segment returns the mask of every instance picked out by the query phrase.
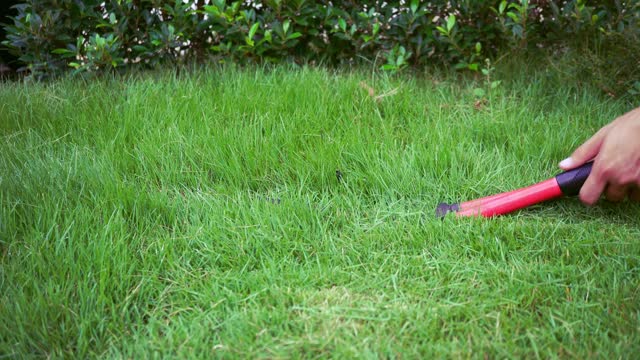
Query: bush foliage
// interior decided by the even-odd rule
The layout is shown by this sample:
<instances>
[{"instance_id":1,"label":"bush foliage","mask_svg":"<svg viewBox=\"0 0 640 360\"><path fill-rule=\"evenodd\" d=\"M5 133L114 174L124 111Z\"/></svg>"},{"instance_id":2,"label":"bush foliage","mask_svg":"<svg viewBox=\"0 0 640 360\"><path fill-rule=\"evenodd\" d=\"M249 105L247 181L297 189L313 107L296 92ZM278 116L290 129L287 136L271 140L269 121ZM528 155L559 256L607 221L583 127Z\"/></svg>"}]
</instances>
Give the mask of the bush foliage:
<instances>
[{"instance_id":1,"label":"bush foliage","mask_svg":"<svg viewBox=\"0 0 640 360\"><path fill-rule=\"evenodd\" d=\"M40 77L71 70L80 72L111 69L116 70L137 67L152 67L165 63L182 63L215 59L220 62L257 63L291 61L301 63L349 64L365 61L390 71L433 64L450 64L459 69L480 71L486 59L514 50L545 49L601 39L614 35L638 40L640 30L640 6L637 1L532 0L458 1L317 1L295 0L234 1L216 0L30 0L17 5L18 14L7 28L9 39L3 43L20 57L29 73Z\"/></svg>"},{"instance_id":2,"label":"bush foliage","mask_svg":"<svg viewBox=\"0 0 640 360\"><path fill-rule=\"evenodd\" d=\"M14 14L14 9L11 8L19 2L15 0L5 0L0 2L0 24L10 23L11 18ZM13 63L16 60L14 55L10 54L8 49L0 45L0 67L1 68L3 63L5 65ZM6 31L4 27L0 26L0 43L6 39ZM2 75L2 70L0 69L0 78Z\"/></svg>"}]
</instances>

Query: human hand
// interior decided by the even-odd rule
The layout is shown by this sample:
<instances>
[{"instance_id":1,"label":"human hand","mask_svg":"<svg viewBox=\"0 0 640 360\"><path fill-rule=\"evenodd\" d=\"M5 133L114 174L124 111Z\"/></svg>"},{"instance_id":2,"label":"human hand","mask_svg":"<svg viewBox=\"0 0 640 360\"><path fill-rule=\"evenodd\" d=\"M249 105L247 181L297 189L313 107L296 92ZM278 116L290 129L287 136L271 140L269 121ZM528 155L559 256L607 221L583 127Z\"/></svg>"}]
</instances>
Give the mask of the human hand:
<instances>
[{"instance_id":1,"label":"human hand","mask_svg":"<svg viewBox=\"0 0 640 360\"><path fill-rule=\"evenodd\" d=\"M570 157L559 163L560 169L567 170L575 168L589 161L594 159L593 167L589 176L580 191L580 200L589 206L596 203L604 192L608 200L616 202L622 201L626 196L635 201L640 201L640 107L619 117L609 124L600 129L596 134L575 150Z\"/></svg>"}]
</instances>

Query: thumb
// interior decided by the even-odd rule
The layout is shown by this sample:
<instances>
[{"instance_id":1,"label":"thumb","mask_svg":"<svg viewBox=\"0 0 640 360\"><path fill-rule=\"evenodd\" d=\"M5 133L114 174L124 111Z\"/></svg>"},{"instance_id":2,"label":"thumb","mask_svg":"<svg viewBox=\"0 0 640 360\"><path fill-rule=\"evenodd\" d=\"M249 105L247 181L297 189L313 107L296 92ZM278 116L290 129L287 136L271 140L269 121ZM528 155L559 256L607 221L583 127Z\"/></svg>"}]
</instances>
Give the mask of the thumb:
<instances>
[{"instance_id":1,"label":"thumb","mask_svg":"<svg viewBox=\"0 0 640 360\"><path fill-rule=\"evenodd\" d=\"M592 159L597 155L606 136L609 131L609 124L600 130L588 140L576 149L575 150L570 157L565 159L559 163L559 167L564 170L570 170L582 165Z\"/></svg>"}]
</instances>

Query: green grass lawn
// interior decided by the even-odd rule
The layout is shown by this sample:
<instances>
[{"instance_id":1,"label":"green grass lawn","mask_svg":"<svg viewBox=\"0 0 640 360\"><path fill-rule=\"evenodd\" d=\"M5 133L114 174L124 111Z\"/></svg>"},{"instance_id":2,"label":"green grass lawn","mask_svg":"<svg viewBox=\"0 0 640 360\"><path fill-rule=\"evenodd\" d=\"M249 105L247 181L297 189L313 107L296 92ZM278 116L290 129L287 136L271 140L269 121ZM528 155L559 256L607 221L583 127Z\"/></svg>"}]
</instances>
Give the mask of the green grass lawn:
<instances>
[{"instance_id":1,"label":"green grass lawn","mask_svg":"<svg viewBox=\"0 0 640 360\"><path fill-rule=\"evenodd\" d=\"M535 183L558 174L557 163L596 130L630 108L622 102L610 100L589 89L576 89L542 72L504 83L491 92L489 101L476 104L472 89L483 84L443 77L389 77L361 71L345 74L310 69L236 70L230 68L172 75L165 73L125 80L61 81L48 84L0 84L0 354L10 357L210 357L426 357L437 354L455 358L538 357L543 358L634 357L640 349L640 207L627 203L585 207L575 198L566 198L493 219L434 219L434 209L440 201L466 200ZM374 88L378 101L370 96L361 81Z\"/></svg>"}]
</instances>

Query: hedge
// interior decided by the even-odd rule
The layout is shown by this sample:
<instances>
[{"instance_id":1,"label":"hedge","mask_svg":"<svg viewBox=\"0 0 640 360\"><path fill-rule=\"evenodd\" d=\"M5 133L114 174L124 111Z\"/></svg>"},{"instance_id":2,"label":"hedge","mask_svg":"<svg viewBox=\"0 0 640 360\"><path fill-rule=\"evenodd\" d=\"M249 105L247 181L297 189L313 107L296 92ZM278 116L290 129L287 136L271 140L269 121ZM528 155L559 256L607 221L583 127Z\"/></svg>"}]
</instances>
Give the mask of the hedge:
<instances>
[{"instance_id":1,"label":"hedge","mask_svg":"<svg viewBox=\"0 0 640 360\"><path fill-rule=\"evenodd\" d=\"M19 2L15 0L5 0L0 2L0 24L10 23L15 11L11 8ZM12 66L17 59L14 54L10 54L8 49L6 47L0 46L0 78L6 70L6 66ZM0 26L0 42L6 41L6 31L4 27Z\"/></svg>"},{"instance_id":2,"label":"hedge","mask_svg":"<svg viewBox=\"0 0 640 360\"><path fill-rule=\"evenodd\" d=\"M503 1L468 0L464 1L329 1L283 0L248 1L202 0L31 0L16 5L17 15L6 29L8 37L4 43L24 64L23 70L39 78L66 72L119 71L140 67L207 61L246 63L265 63L290 62L333 65L367 62L387 71L431 65L447 65L470 71L481 71L485 58L492 58L511 51L543 49L605 39L616 34L637 42L640 32L640 4L636 1L533 0Z\"/></svg>"}]
</instances>

